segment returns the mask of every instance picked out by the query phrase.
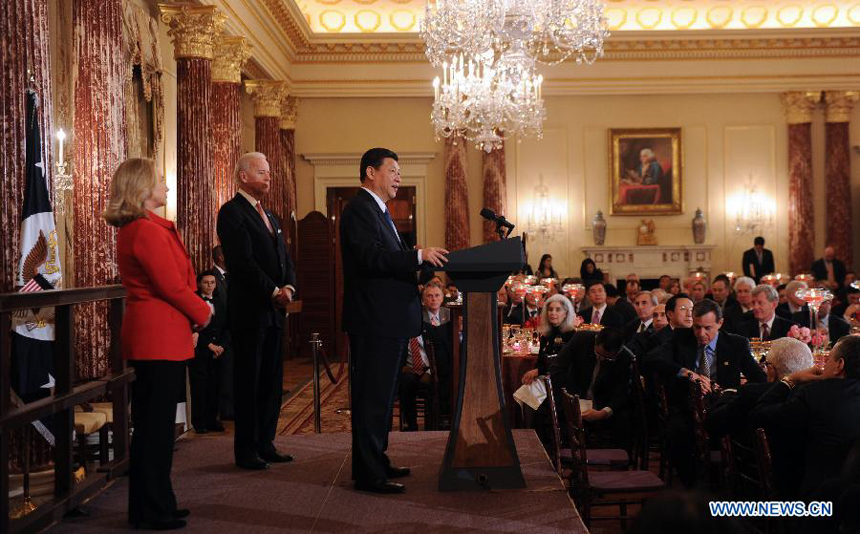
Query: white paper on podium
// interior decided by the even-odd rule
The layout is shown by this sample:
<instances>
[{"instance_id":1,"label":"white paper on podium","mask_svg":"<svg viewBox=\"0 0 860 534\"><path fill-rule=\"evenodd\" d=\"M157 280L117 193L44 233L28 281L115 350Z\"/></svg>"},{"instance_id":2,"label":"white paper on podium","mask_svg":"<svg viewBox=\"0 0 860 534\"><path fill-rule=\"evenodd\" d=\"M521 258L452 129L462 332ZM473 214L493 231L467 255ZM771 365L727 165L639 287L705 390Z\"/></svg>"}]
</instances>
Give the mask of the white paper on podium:
<instances>
[{"instance_id":1,"label":"white paper on podium","mask_svg":"<svg viewBox=\"0 0 860 534\"><path fill-rule=\"evenodd\" d=\"M513 395L514 400L520 405L521 409L524 403L531 407L532 409L537 410L543 401L546 399L547 395L545 384L543 380L539 380L535 379L531 384L525 384L515 391Z\"/></svg>"}]
</instances>

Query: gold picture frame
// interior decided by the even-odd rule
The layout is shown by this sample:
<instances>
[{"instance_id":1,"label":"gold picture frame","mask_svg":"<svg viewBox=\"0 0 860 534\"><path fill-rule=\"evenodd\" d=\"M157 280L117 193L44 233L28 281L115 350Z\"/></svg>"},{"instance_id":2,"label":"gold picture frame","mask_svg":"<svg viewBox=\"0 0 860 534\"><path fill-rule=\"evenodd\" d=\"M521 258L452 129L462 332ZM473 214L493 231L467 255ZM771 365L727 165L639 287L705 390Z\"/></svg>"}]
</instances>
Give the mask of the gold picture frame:
<instances>
[{"instance_id":1,"label":"gold picture frame","mask_svg":"<svg viewBox=\"0 0 860 534\"><path fill-rule=\"evenodd\" d=\"M675 215L683 213L682 196L683 171L681 133L681 128L645 128L641 129L609 129L610 155L610 215Z\"/></svg>"}]
</instances>

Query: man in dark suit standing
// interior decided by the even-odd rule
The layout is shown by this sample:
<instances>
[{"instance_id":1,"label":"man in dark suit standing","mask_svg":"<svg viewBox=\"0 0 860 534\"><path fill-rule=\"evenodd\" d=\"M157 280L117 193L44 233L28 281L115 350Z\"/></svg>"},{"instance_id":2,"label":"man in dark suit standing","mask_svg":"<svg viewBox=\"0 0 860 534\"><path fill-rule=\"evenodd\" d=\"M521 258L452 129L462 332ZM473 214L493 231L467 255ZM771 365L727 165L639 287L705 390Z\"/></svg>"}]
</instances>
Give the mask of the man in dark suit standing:
<instances>
[{"instance_id":1,"label":"man in dark suit standing","mask_svg":"<svg viewBox=\"0 0 860 534\"><path fill-rule=\"evenodd\" d=\"M752 291L753 301L753 320L743 323L737 332L749 339L758 338L764 341L772 341L787 336L790 329L795 323L785 319L775 313L779 302L779 295L773 286L766 284L760 284Z\"/></svg>"},{"instance_id":2,"label":"man in dark suit standing","mask_svg":"<svg viewBox=\"0 0 860 534\"><path fill-rule=\"evenodd\" d=\"M221 358L218 409L221 420L234 420L233 382L233 351L230 343L226 343ZM216 283L215 298L220 301L225 314L229 317L228 308L228 284L226 266L222 245L218 245L213 248L212 255L214 264L211 270L215 274Z\"/></svg>"},{"instance_id":3,"label":"man in dark suit standing","mask_svg":"<svg viewBox=\"0 0 860 534\"><path fill-rule=\"evenodd\" d=\"M824 283L825 286L832 291L842 288L846 274L846 268L843 262L835 257L835 249L831 244L825 248L823 257L813 262L811 267L812 273L816 280Z\"/></svg>"},{"instance_id":4,"label":"man in dark suit standing","mask_svg":"<svg viewBox=\"0 0 860 534\"><path fill-rule=\"evenodd\" d=\"M767 274L772 274L775 270L775 266L772 251L764 248L765 242L763 237L759 236L754 239L754 247L744 252L742 262L744 275L753 278L757 285L761 277Z\"/></svg>"},{"instance_id":5,"label":"man in dark suit standing","mask_svg":"<svg viewBox=\"0 0 860 534\"><path fill-rule=\"evenodd\" d=\"M362 186L358 193L344 209L340 224L344 284L343 327L348 334L351 354L352 422L352 473L356 489L381 493L403 493L405 487L388 479L409 475L409 468L392 466L386 454L393 404L397 390L397 380L409 339L421 334L422 319L416 272L426 263L440 268L447 260L447 251L440 248L408 249L401 240L385 204L396 196L401 180L397 154L387 149L374 147L362 156L359 173Z\"/></svg>"},{"instance_id":6,"label":"man in dark suit standing","mask_svg":"<svg viewBox=\"0 0 860 534\"><path fill-rule=\"evenodd\" d=\"M281 342L286 306L292 299L295 291L295 273L277 220L264 210L261 201L270 190L270 169L264 153L247 153L240 157L235 172L238 191L234 198L224 204L218 212L217 232L222 245L229 274L228 302L234 361L235 424L234 451L236 465L246 469L266 469L270 464L292 461L292 457L278 452L273 444L281 403L283 380L283 366Z\"/></svg>"}]
</instances>

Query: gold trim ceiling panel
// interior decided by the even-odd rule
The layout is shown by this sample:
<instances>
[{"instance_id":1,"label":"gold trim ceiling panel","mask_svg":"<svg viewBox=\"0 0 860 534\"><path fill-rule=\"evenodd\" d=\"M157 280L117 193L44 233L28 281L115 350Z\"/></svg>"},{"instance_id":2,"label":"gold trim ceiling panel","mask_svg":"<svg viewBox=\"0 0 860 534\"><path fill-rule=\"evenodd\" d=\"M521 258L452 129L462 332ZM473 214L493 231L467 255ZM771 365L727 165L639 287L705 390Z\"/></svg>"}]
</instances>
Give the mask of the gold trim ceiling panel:
<instances>
[{"instance_id":1,"label":"gold trim ceiling panel","mask_svg":"<svg viewBox=\"0 0 860 534\"><path fill-rule=\"evenodd\" d=\"M854 0L605 0L606 15L611 32L639 31L789 29L812 28L845 28L860 27L860 1ZM295 1L313 34L349 34L384 33L417 34L424 14L425 0L278 0L282 2Z\"/></svg>"}]
</instances>

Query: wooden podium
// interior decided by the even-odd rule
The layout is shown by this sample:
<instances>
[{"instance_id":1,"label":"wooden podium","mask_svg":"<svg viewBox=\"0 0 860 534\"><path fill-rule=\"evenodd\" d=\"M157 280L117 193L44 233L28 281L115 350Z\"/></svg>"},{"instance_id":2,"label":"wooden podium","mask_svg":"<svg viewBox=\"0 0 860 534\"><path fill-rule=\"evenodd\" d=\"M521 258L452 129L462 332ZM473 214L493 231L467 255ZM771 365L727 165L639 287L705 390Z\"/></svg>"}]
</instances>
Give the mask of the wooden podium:
<instances>
[{"instance_id":1,"label":"wooden podium","mask_svg":"<svg viewBox=\"0 0 860 534\"><path fill-rule=\"evenodd\" d=\"M439 485L440 491L524 488L525 484L506 412L502 385L497 304L497 293L511 273L521 268L525 261L521 239L518 237L450 253L445 268L460 292L464 294L464 346L460 355L459 384L453 421L440 473Z\"/></svg>"}]
</instances>

